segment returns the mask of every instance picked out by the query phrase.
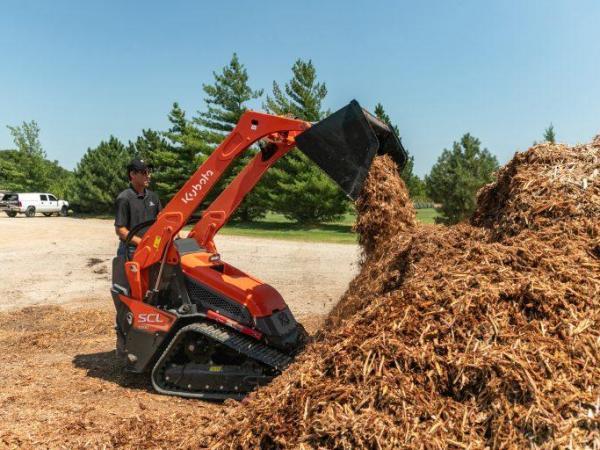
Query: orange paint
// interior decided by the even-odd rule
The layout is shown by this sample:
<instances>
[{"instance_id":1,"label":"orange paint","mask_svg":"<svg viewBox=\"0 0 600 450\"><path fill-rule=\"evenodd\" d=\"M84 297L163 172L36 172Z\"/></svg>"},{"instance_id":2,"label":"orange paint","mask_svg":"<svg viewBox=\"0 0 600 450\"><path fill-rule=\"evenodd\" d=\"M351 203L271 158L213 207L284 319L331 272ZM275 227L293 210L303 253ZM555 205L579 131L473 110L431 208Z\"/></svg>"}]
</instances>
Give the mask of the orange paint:
<instances>
[{"instance_id":1,"label":"orange paint","mask_svg":"<svg viewBox=\"0 0 600 450\"><path fill-rule=\"evenodd\" d=\"M147 304L125 296L126 295L119 295L120 300L128 306L133 315L133 321L132 325L134 328L150 332L168 332L171 327L176 320L175 316L164 311L153 307Z\"/></svg>"}]
</instances>

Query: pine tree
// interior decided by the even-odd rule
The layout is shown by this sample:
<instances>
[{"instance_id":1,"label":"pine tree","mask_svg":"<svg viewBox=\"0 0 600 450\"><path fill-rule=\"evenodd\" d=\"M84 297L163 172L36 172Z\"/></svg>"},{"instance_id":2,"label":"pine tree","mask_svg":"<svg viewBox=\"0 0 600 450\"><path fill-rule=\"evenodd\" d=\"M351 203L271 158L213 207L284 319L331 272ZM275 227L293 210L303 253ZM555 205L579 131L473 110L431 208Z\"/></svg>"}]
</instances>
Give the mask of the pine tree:
<instances>
[{"instance_id":1,"label":"pine tree","mask_svg":"<svg viewBox=\"0 0 600 450\"><path fill-rule=\"evenodd\" d=\"M423 181L418 176L413 173L414 165L414 158L406 148L408 158L405 166L400 174L402 178L405 182L412 199L425 197L425 186ZM377 118L378 118L390 126L400 141L401 139L398 127L392 124L391 119L385 111L383 106L380 102L376 104L374 112Z\"/></svg>"},{"instance_id":2,"label":"pine tree","mask_svg":"<svg viewBox=\"0 0 600 450\"><path fill-rule=\"evenodd\" d=\"M157 149L160 149L168 145L166 140L161 133L150 129L142 129L142 135L136 138L135 142L131 142L128 144L132 147L132 151L135 156L150 163L153 163L152 156L156 153Z\"/></svg>"},{"instance_id":3,"label":"pine tree","mask_svg":"<svg viewBox=\"0 0 600 450\"><path fill-rule=\"evenodd\" d=\"M117 196L128 184L128 176L126 168L132 157L131 149L112 136L107 141L103 141L95 148L89 148L78 164L75 170L72 184L70 188L70 197L73 207L80 212L109 213L114 212L114 203Z\"/></svg>"},{"instance_id":4,"label":"pine tree","mask_svg":"<svg viewBox=\"0 0 600 450\"><path fill-rule=\"evenodd\" d=\"M493 174L498 168L497 159L486 149L481 150L479 140L467 133L461 138L460 142L454 142L452 150L445 149L432 168L430 173L426 178L427 193L434 201L442 204L441 210L442 218L435 221L451 224L459 222L467 217L474 211L476 204L476 193L484 185L492 181Z\"/></svg>"},{"instance_id":5,"label":"pine tree","mask_svg":"<svg viewBox=\"0 0 600 450\"><path fill-rule=\"evenodd\" d=\"M293 77L285 86L285 92L283 92L277 82L273 82L273 97L267 97L265 104L265 108L272 113L280 115L288 115L312 122L318 121L324 118L327 114L322 108L322 102L327 94L326 84L317 82L316 70L311 60L305 61L298 59L294 64L292 68Z\"/></svg>"},{"instance_id":6,"label":"pine tree","mask_svg":"<svg viewBox=\"0 0 600 450\"><path fill-rule=\"evenodd\" d=\"M348 211L349 203L344 193L326 174L300 151L292 150L271 169L273 176L273 191L270 195L274 210L297 222L313 224L338 219ZM292 67L292 79L281 89L277 82L273 83L272 97L268 96L264 106L269 112L279 115L288 115L311 122L318 121L328 114L322 107L322 103L327 94L326 84L317 82L316 69L310 60L305 61L298 59Z\"/></svg>"},{"instance_id":7,"label":"pine tree","mask_svg":"<svg viewBox=\"0 0 600 450\"><path fill-rule=\"evenodd\" d=\"M150 188L156 192L164 206L171 199L196 169L196 162L194 146L184 144L187 124L183 112L176 102L168 118L173 125L170 130L163 134L169 136L175 142L181 143L181 145L172 145L158 132L148 129L142 131L142 136L138 137L134 143L130 143L130 152L145 161L154 165Z\"/></svg>"},{"instance_id":8,"label":"pine tree","mask_svg":"<svg viewBox=\"0 0 600 450\"><path fill-rule=\"evenodd\" d=\"M174 196L196 170L203 159L201 153L203 144L200 132L186 117L187 116L176 101L167 117L171 125L168 131L161 133L166 140L158 139L158 136L153 136L153 132L145 134L142 138L145 142L143 145L140 141L140 152L146 151L146 157L155 167L152 179L152 188L157 191L164 205ZM138 143L136 140L136 152Z\"/></svg>"},{"instance_id":9,"label":"pine tree","mask_svg":"<svg viewBox=\"0 0 600 450\"><path fill-rule=\"evenodd\" d=\"M555 142L555 134L553 124L551 123L544 133L544 141L547 142L554 144Z\"/></svg>"},{"instance_id":10,"label":"pine tree","mask_svg":"<svg viewBox=\"0 0 600 450\"><path fill-rule=\"evenodd\" d=\"M206 158L225 138L234 128L242 115L247 109L247 102L263 95L263 90L254 90L248 85L249 78L246 68L240 62L238 56L234 53L231 60L227 66L223 67L220 73L214 72L214 84L203 84L205 96L205 111L199 113L192 121L200 127L203 140L202 157ZM248 221L264 217L269 207L268 197L263 180L248 194L236 212L234 218L244 221ZM256 149L248 149L234 161L210 195L209 200L213 198L225 188L256 153Z\"/></svg>"}]
</instances>

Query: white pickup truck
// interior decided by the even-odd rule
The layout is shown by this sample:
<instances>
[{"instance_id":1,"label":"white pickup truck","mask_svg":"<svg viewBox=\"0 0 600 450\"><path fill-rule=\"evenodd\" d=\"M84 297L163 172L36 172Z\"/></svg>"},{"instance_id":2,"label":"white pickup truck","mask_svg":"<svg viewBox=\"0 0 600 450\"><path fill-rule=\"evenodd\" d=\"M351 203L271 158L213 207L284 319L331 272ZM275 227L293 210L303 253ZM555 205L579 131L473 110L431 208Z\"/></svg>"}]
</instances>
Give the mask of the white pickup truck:
<instances>
[{"instance_id":1,"label":"white pickup truck","mask_svg":"<svg viewBox=\"0 0 600 450\"><path fill-rule=\"evenodd\" d=\"M0 211L4 211L9 217L15 217L19 213L23 213L27 217L34 217L36 213L41 213L46 216L57 214L64 217L68 216L68 210L69 202L57 199L53 194L47 193L5 193L0 200Z\"/></svg>"}]
</instances>

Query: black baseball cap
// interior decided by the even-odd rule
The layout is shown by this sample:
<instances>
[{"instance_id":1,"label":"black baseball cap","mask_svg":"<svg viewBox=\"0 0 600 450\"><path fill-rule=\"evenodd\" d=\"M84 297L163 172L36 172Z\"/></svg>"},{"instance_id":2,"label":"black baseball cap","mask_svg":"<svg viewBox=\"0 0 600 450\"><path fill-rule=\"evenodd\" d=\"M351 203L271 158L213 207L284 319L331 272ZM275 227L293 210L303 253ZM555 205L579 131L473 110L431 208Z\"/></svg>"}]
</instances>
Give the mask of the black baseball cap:
<instances>
[{"instance_id":1,"label":"black baseball cap","mask_svg":"<svg viewBox=\"0 0 600 450\"><path fill-rule=\"evenodd\" d=\"M154 166L150 163L146 163L144 160L137 158L133 158L127 167L128 172L134 170L139 172L148 170L152 170Z\"/></svg>"}]
</instances>

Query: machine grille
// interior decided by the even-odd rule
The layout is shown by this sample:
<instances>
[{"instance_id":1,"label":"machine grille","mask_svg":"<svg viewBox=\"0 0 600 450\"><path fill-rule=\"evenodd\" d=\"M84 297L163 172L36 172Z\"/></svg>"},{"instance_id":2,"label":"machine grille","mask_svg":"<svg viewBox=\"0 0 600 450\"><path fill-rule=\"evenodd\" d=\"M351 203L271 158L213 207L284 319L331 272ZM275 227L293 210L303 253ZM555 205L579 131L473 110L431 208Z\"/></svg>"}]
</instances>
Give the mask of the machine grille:
<instances>
[{"instance_id":1,"label":"machine grille","mask_svg":"<svg viewBox=\"0 0 600 450\"><path fill-rule=\"evenodd\" d=\"M200 284L187 278L186 283L191 301L196 304L205 308L210 309L239 322L248 325L252 324L251 316L247 308L228 299L220 296L210 291Z\"/></svg>"}]
</instances>

